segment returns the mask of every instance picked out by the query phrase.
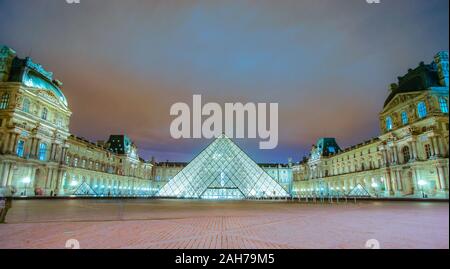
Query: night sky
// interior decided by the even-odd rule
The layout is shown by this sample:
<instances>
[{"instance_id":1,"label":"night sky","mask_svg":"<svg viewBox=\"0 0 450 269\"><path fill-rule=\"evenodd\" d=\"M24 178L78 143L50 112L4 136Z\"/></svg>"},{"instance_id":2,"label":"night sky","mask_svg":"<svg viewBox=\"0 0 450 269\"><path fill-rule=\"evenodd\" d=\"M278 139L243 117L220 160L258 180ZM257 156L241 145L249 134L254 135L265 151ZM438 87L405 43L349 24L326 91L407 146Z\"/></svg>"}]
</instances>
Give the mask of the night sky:
<instances>
[{"instance_id":1,"label":"night sky","mask_svg":"<svg viewBox=\"0 0 450 269\"><path fill-rule=\"evenodd\" d=\"M111 134L126 133L136 142L144 159L154 155L158 161L188 161L211 141L205 140L174 140L170 138L169 129L171 119L169 109L173 103L181 101L191 104L193 94L202 94L206 101L223 102L279 102L279 147L273 150L258 150L258 140L236 140L257 162L286 162L289 156L298 161L311 147L320 136L336 137L341 147L352 145L379 135L378 114L388 93L388 85L422 61L429 63L437 51L448 50L449 28L449 0L381 0L381 4L367 4L365 0L224 1L81 0L81 4L67 4L65 0L0 0L0 44L8 45L17 51L19 57L31 56L64 83L63 89L73 113L70 128L72 133L93 141L106 139Z\"/></svg>"}]
</instances>

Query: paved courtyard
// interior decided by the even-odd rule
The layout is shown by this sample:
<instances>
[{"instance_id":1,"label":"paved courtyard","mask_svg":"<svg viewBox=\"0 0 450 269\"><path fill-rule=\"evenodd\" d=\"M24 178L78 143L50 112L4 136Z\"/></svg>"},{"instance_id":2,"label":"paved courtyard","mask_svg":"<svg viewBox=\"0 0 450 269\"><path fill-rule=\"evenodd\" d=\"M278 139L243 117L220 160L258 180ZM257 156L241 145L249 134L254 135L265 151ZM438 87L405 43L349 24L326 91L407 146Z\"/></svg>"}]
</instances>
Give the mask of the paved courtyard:
<instances>
[{"instance_id":1,"label":"paved courtyard","mask_svg":"<svg viewBox=\"0 0 450 269\"><path fill-rule=\"evenodd\" d=\"M34 201L15 201L7 219L7 224L0 224L0 248L64 248L68 239L77 239L81 248L229 248L365 248L367 240L376 239L382 248L449 248L449 203L413 202L367 202L355 204L308 204L295 202L273 201L219 201L155 200L36 200Z\"/></svg>"}]
</instances>

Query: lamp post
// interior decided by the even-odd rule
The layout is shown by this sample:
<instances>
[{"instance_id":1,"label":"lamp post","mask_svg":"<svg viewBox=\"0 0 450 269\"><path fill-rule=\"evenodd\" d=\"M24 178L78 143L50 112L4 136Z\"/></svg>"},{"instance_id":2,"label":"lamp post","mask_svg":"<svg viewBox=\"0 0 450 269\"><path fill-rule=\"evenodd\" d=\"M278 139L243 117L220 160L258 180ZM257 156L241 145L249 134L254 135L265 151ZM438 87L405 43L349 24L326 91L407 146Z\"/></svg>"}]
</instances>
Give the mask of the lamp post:
<instances>
[{"instance_id":1,"label":"lamp post","mask_svg":"<svg viewBox=\"0 0 450 269\"><path fill-rule=\"evenodd\" d=\"M419 179L418 184L420 187L422 195L422 198L426 198L425 197L424 189L423 189L426 184L427 186L427 182L424 180L420 180Z\"/></svg>"},{"instance_id":2,"label":"lamp post","mask_svg":"<svg viewBox=\"0 0 450 269\"><path fill-rule=\"evenodd\" d=\"M24 185L25 183L25 187L24 196L27 196L27 192L28 186L31 181L30 177L25 177L23 180Z\"/></svg>"}]
</instances>

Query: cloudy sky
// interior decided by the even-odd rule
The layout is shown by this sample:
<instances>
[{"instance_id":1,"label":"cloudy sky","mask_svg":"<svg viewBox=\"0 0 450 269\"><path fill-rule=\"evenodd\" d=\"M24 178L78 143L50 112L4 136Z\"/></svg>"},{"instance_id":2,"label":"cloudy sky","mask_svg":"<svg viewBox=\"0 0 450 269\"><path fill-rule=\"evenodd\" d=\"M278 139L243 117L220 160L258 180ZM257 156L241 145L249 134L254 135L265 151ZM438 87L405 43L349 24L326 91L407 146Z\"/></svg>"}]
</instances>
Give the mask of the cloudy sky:
<instances>
[{"instance_id":1,"label":"cloudy sky","mask_svg":"<svg viewBox=\"0 0 450 269\"><path fill-rule=\"evenodd\" d=\"M306 153L319 137L336 137L342 148L379 135L378 114L388 93L388 85L421 61L430 62L437 51L448 50L449 29L448 0L381 0L381 4L367 4L365 0L256 0L252 1L128 0L81 0L81 4L69 4L64 0L0 0L0 44L8 45L17 51L19 57L30 56L37 62L42 64L64 83L63 89L73 113L70 129L72 133L93 141L106 139L111 134L126 133L136 142L143 157L155 156L157 160L188 161L211 141L203 140L175 140L170 137L169 128L172 119L169 114L170 105L180 101L191 103L193 94L202 94L206 101L223 102L279 102L279 146L273 150L258 150L258 140L240 140L236 141L258 162L285 162L289 156L297 161Z\"/></svg>"}]
</instances>

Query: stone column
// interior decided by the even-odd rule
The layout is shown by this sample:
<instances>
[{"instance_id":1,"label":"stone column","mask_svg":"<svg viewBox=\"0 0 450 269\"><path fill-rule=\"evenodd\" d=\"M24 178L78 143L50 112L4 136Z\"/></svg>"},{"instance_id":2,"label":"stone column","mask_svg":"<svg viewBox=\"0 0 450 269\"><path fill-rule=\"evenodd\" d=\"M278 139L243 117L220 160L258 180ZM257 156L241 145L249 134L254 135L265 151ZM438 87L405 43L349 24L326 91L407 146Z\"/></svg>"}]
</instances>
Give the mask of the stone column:
<instances>
[{"instance_id":1,"label":"stone column","mask_svg":"<svg viewBox=\"0 0 450 269\"><path fill-rule=\"evenodd\" d=\"M436 155L434 143L433 137L429 137L430 145L431 153L431 157L435 156Z\"/></svg>"},{"instance_id":2,"label":"stone column","mask_svg":"<svg viewBox=\"0 0 450 269\"><path fill-rule=\"evenodd\" d=\"M7 186L11 186L12 182L13 172L12 170L14 169L14 166L11 162L8 175L7 180Z\"/></svg>"},{"instance_id":3,"label":"stone column","mask_svg":"<svg viewBox=\"0 0 450 269\"><path fill-rule=\"evenodd\" d=\"M11 168L11 163L5 162L3 164L2 178L1 181L1 187L3 188L7 186L8 186L8 180Z\"/></svg>"},{"instance_id":4,"label":"stone column","mask_svg":"<svg viewBox=\"0 0 450 269\"><path fill-rule=\"evenodd\" d=\"M382 149L383 159L383 166L387 166L388 164L388 157L387 152L385 148Z\"/></svg>"},{"instance_id":5,"label":"stone column","mask_svg":"<svg viewBox=\"0 0 450 269\"><path fill-rule=\"evenodd\" d=\"M53 168L49 168L48 171L45 184L45 190L47 193L47 190L51 188L51 186L54 170Z\"/></svg>"},{"instance_id":6,"label":"stone column","mask_svg":"<svg viewBox=\"0 0 450 269\"><path fill-rule=\"evenodd\" d=\"M394 151L393 149L394 155L394 162L395 164L399 164L399 160L398 155L399 157L398 153L398 149L396 145L394 145Z\"/></svg>"},{"instance_id":7,"label":"stone column","mask_svg":"<svg viewBox=\"0 0 450 269\"><path fill-rule=\"evenodd\" d=\"M12 134L10 133L6 133L4 137L5 137L3 143L1 151L4 154L6 154L8 150L9 145L11 137Z\"/></svg>"},{"instance_id":8,"label":"stone column","mask_svg":"<svg viewBox=\"0 0 450 269\"><path fill-rule=\"evenodd\" d=\"M33 155L37 158L38 158L39 148L39 144L40 146L41 139L37 138L36 137L34 152L33 150Z\"/></svg>"},{"instance_id":9,"label":"stone column","mask_svg":"<svg viewBox=\"0 0 450 269\"><path fill-rule=\"evenodd\" d=\"M438 182L439 190L443 191L447 191L448 189L445 171L443 166L437 166L437 167Z\"/></svg>"},{"instance_id":10,"label":"stone column","mask_svg":"<svg viewBox=\"0 0 450 269\"><path fill-rule=\"evenodd\" d=\"M413 187L414 188L413 191L414 194L418 194L420 190L418 183L417 172L415 168L411 168L412 175L412 179Z\"/></svg>"},{"instance_id":11,"label":"stone column","mask_svg":"<svg viewBox=\"0 0 450 269\"><path fill-rule=\"evenodd\" d=\"M67 151L68 148L66 146L62 146L61 151L60 163L63 164L65 164L65 162Z\"/></svg>"},{"instance_id":12,"label":"stone column","mask_svg":"<svg viewBox=\"0 0 450 269\"><path fill-rule=\"evenodd\" d=\"M15 154L15 151L16 147L19 134L15 133L11 133L11 137L9 143L8 150L7 152L11 154Z\"/></svg>"},{"instance_id":13,"label":"stone column","mask_svg":"<svg viewBox=\"0 0 450 269\"><path fill-rule=\"evenodd\" d=\"M57 195L64 195L63 182L64 172L66 172L62 169L60 169L59 168L56 182L56 186L55 193Z\"/></svg>"},{"instance_id":14,"label":"stone column","mask_svg":"<svg viewBox=\"0 0 450 269\"><path fill-rule=\"evenodd\" d=\"M440 137L434 136L431 138L433 142L434 153L435 151L435 156L436 156L440 157L441 155L439 144L439 138Z\"/></svg>"},{"instance_id":15,"label":"stone column","mask_svg":"<svg viewBox=\"0 0 450 269\"><path fill-rule=\"evenodd\" d=\"M413 145L414 142L415 144L415 141L409 141L408 144L411 154L411 158L410 161L415 161L417 158L417 154Z\"/></svg>"},{"instance_id":16,"label":"stone column","mask_svg":"<svg viewBox=\"0 0 450 269\"><path fill-rule=\"evenodd\" d=\"M415 157L415 160L419 160L420 159L418 155L417 145L417 141L413 141L412 143L412 147L413 153Z\"/></svg>"},{"instance_id":17,"label":"stone column","mask_svg":"<svg viewBox=\"0 0 450 269\"><path fill-rule=\"evenodd\" d=\"M396 171L398 186L397 184L398 188L398 191L403 191L403 184L402 182L401 171L399 170Z\"/></svg>"}]
</instances>

